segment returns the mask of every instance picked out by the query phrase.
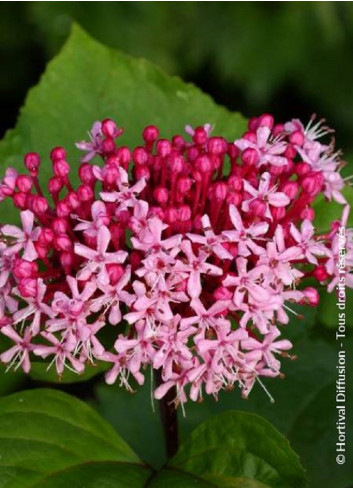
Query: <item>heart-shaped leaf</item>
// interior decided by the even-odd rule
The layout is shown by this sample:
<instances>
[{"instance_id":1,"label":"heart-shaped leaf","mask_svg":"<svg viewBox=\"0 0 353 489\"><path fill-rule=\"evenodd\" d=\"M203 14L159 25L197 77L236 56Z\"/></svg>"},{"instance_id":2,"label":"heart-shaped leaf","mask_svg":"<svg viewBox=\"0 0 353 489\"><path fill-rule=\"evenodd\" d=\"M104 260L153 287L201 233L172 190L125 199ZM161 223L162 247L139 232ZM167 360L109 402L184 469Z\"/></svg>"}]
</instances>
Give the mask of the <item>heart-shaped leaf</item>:
<instances>
[{"instance_id":1,"label":"heart-shaped leaf","mask_svg":"<svg viewBox=\"0 0 353 489\"><path fill-rule=\"evenodd\" d=\"M53 147L61 145L68 149L68 159L72 164L74 174L77 170L79 153L74 146L75 141L84 139L93 122L108 117L115 119L120 126L125 128L125 133L121 139L122 144L133 145L140 145L142 129L149 124L157 124L160 128L162 137L168 137L184 131L185 124L199 125L208 122L215 125L215 131L225 137L236 139L245 128L246 121L239 113L233 113L215 104L211 98L192 85L182 82L179 78L167 76L163 71L143 59L136 59L104 46L94 40L79 27L74 26L70 37L59 55L50 62L38 85L29 92L26 102L21 111L16 128L8 132L0 145L0 157L2 172L9 166L21 168L24 152L35 151L48 160L48 154ZM1 206L8 219L14 220L17 213L8 201ZM51 172L51 165L46 160L41 171L42 181L46 183Z\"/></svg>"}]
</instances>

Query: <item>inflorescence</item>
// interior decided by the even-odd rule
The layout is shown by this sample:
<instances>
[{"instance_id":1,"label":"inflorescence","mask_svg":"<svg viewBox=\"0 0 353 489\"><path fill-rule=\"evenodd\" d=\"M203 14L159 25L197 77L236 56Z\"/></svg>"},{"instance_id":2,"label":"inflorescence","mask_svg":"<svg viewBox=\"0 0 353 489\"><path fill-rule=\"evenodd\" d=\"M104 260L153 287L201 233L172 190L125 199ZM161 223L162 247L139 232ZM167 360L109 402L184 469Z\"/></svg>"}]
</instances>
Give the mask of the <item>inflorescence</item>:
<instances>
[{"instance_id":1,"label":"inflorescence","mask_svg":"<svg viewBox=\"0 0 353 489\"><path fill-rule=\"evenodd\" d=\"M0 226L0 321L1 343L7 342L0 359L7 366L30 371L32 358L47 358L60 377L65 367L81 374L89 363L107 362L106 382L111 384L118 380L131 391L130 376L143 385L147 366L161 371L162 382L153 393L160 400L173 386L176 391L175 404L201 400L204 392L217 397L219 391L238 385L245 398L259 378L282 376L280 357L295 358L288 353L293 345L281 335L297 305L318 306L319 295L316 289L304 283L309 279L325 284L331 293L338 284L338 228L347 224L349 208L341 192L345 183L339 173L342 163L332 141L325 145L317 140L332 132L320 122L313 121L305 128L299 120L276 125L272 116L266 114L250 120L247 133L233 143L211 135L212 126L186 128L190 141L179 135L161 140L156 126L146 127L143 132L144 144L131 150L116 143L123 131L110 119L94 123L89 142L76 143L85 153L78 170L79 184L76 188L70 179L71 168L63 148L57 146L50 154L54 174L48 183L49 200L39 184L40 157L35 152L25 155L26 175L9 168L0 185L0 200L11 199L20 213L21 227L5 224ZM321 192L329 202L333 199L344 206L342 220L333 222L327 233L318 235L313 224L315 214L312 203ZM347 230L345 285L353 287L353 231Z\"/></svg>"}]
</instances>

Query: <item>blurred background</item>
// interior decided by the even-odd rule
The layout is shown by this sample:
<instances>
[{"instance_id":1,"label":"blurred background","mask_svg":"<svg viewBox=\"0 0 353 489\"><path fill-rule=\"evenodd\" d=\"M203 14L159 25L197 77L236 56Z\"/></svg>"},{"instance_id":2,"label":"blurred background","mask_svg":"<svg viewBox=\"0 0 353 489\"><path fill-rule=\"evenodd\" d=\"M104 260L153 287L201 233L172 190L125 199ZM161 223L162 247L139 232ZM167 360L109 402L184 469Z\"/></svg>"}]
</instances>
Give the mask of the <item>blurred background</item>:
<instances>
[{"instance_id":1,"label":"blurred background","mask_svg":"<svg viewBox=\"0 0 353 489\"><path fill-rule=\"evenodd\" d=\"M104 43L136 56L144 57L159 65L167 72L181 76L184 80L193 82L213 96L216 101L247 116L265 112L273 112L279 120L298 116L306 120L315 112L337 130L337 140L347 156L353 152L353 141L350 136L353 128L353 4L348 2L75 2L2 2L0 8L0 57L3 69L0 85L1 108L0 117L0 135L15 124L18 112L30 87L36 84L48 61L59 51L67 36L72 22L77 21L93 36Z\"/></svg>"}]
</instances>

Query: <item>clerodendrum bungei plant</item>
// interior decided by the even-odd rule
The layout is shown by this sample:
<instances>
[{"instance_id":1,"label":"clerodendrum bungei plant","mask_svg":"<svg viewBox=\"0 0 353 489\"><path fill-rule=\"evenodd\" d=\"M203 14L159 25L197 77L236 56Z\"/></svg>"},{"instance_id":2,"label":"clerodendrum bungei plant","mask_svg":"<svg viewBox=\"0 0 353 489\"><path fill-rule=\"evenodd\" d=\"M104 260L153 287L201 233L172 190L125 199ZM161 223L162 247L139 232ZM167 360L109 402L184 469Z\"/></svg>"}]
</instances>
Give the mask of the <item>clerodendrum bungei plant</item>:
<instances>
[{"instance_id":1,"label":"clerodendrum bungei plant","mask_svg":"<svg viewBox=\"0 0 353 489\"><path fill-rule=\"evenodd\" d=\"M246 398L257 380L264 386L261 378L282 376L280 358L294 358L288 353L293 346L285 337L286 326L298 303L316 307L319 301L318 290L305 284L308 277L326 285L330 293L338 286L338 229L347 223L349 208L341 192L345 184L340 175L340 154L334 150L333 143L323 144L318 139L332 131L312 120L306 129L298 119L280 125L268 114L250 120L248 131L234 143L211 135L212 126L186 128L187 138L178 135L169 140L159 138L159 130L152 125L143 130L144 144L132 150L117 143L121 131L111 119L93 123L89 142L76 143L85 153L78 171L80 183L76 189L70 181L70 167L63 147L54 148L51 153L53 176L47 184L51 199L45 197L39 183L40 160L36 152L25 155L26 175L8 168L0 188L0 199L10 198L19 210L22 226L1 225L0 333L11 341L0 360L10 367L31 371L31 357L47 358L60 377L65 367L81 374L87 365L100 361L110 365L105 377L108 384L118 382L129 389L131 376L141 385L145 380L145 370L151 368L159 373L153 397L160 399L166 396L177 405L201 400L205 394L216 397L221 389L238 388ZM342 221L332 222L330 233L318 235L313 225L314 211L311 205L320 192L329 202L333 199L343 206ZM352 287L353 244L351 231L347 231L346 285ZM108 328L114 335L104 335Z\"/></svg>"}]
</instances>

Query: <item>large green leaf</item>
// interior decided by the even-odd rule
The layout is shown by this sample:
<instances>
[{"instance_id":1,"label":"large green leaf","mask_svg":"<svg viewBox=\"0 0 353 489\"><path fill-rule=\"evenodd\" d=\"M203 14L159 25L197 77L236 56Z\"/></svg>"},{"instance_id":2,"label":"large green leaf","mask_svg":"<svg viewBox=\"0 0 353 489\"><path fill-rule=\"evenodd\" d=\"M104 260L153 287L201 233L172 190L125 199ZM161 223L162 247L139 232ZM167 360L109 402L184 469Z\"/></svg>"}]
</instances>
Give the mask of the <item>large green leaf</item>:
<instances>
[{"instance_id":1,"label":"large green leaf","mask_svg":"<svg viewBox=\"0 0 353 489\"><path fill-rule=\"evenodd\" d=\"M150 475L150 471L146 466L126 463L112 462L86 462L88 463L78 464L73 467L51 474L41 480L36 487L49 487L72 488L76 487L93 488L143 487Z\"/></svg>"},{"instance_id":2,"label":"large green leaf","mask_svg":"<svg viewBox=\"0 0 353 489\"><path fill-rule=\"evenodd\" d=\"M211 98L192 85L182 82L179 78L168 76L158 68L143 59L135 59L100 44L91 38L79 26L74 26L70 37L59 55L50 62L38 85L29 92L26 102L21 111L16 128L8 132L0 145L0 164L3 172L7 166L21 167L24 152L35 151L47 160L43 163L41 174L42 181L47 182L51 169L47 155L54 146L62 145L66 147L74 172L78 167L79 152L74 148L74 143L87 137L87 132L94 121L110 117L115 119L119 125L125 128L125 133L121 140L122 144L133 145L140 144L142 130L146 124L158 124L164 137L183 132L185 124L199 125L208 122L215 124L215 132L234 140L245 129L245 119L237 113L232 113L214 103ZM15 214L10 202L1 207L8 212L8 219Z\"/></svg>"},{"instance_id":3,"label":"large green leaf","mask_svg":"<svg viewBox=\"0 0 353 489\"><path fill-rule=\"evenodd\" d=\"M181 445L178 452L168 463L168 467L193 475L218 487L303 487L305 483L305 474L297 456L290 447L288 441L266 420L254 414L242 412L228 411L210 419L197 428Z\"/></svg>"},{"instance_id":4,"label":"large green leaf","mask_svg":"<svg viewBox=\"0 0 353 489\"><path fill-rule=\"evenodd\" d=\"M107 422L102 419L97 413L81 401L59 391L42 389L17 393L0 399L0 487L30 487L34 486L59 487L101 487L136 487L143 484L150 474L150 470L140 462L137 456Z\"/></svg>"}]
</instances>

